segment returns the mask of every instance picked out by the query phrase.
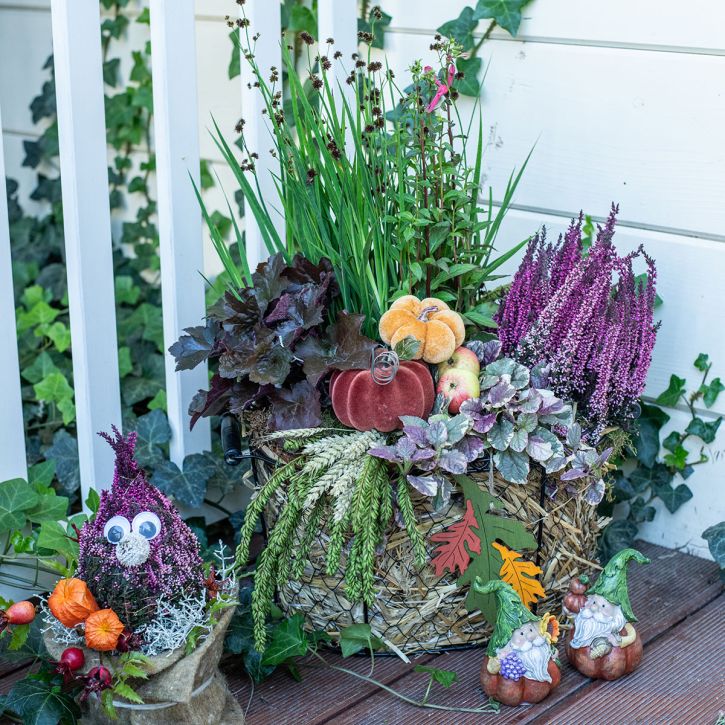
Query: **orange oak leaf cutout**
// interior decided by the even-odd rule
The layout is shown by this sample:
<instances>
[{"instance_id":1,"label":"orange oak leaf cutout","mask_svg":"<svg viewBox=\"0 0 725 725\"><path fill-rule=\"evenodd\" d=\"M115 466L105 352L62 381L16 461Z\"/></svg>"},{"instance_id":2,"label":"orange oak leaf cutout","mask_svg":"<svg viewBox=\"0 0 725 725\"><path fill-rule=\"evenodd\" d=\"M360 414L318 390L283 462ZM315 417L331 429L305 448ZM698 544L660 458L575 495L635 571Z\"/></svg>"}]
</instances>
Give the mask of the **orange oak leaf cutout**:
<instances>
[{"instance_id":1,"label":"orange oak leaf cutout","mask_svg":"<svg viewBox=\"0 0 725 725\"><path fill-rule=\"evenodd\" d=\"M437 576L442 576L446 570L452 573L458 568L460 574L465 571L471 560L471 553L481 554L481 541L472 529L478 526L470 499L466 501L466 510L462 520L431 536L430 540L440 544L431 560L432 565Z\"/></svg>"},{"instance_id":2,"label":"orange oak leaf cutout","mask_svg":"<svg viewBox=\"0 0 725 725\"><path fill-rule=\"evenodd\" d=\"M524 605L529 608L540 598L546 595L541 583L535 577L542 573L542 569L532 562L523 559L521 554L495 541L491 545L498 550L503 562L499 574L500 578L511 585L519 595Z\"/></svg>"}]
</instances>

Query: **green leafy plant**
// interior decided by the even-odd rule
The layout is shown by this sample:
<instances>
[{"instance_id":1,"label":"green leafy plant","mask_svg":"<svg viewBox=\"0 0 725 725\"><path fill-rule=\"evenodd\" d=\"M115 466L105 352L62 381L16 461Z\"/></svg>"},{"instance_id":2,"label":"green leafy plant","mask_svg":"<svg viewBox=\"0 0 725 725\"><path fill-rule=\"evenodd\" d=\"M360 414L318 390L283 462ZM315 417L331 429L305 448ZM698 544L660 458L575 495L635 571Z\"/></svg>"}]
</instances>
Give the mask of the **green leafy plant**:
<instances>
[{"instance_id":1,"label":"green leafy plant","mask_svg":"<svg viewBox=\"0 0 725 725\"><path fill-rule=\"evenodd\" d=\"M668 388L657 397L655 405L641 402L641 413L619 466L613 477L610 497L599 506L603 514L610 515L615 503L627 503L627 515L610 522L600 536L600 550L603 561L607 560L620 549L631 546L642 523L652 521L657 513L652 501L659 499L671 515L694 496L685 480L694 472L695 467L709 461L705 446L714 441L722 421L722 415L709 422L698 414L696 405L701 401L707 409L713 406L724 387L719 377L708 380L713 365L707 354L700 353L693 364L702 377L694 391L687 393L687 381L675 375L671 376ZM684 404L691 417L684 429L671 431L661 442L660 431L671 418L660 406L673 407Z\"/></svg>"}]
</instances>

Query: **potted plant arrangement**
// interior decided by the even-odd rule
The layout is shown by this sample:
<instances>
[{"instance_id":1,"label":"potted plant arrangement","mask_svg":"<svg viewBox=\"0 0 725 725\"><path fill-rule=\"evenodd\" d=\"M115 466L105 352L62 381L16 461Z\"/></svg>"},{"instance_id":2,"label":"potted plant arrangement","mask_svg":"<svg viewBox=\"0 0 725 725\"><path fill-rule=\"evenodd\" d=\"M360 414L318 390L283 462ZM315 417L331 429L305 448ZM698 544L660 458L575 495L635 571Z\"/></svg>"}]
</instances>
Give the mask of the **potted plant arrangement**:
<instances>
[{"instance_id":1,"label":"potted plant arrangement","mask_svg":"<svg viewBox=\"0 0 725 725\"><path fill-rule=\"evenodd\" d=\"M168 498L150 484L134 459L135 433L124 437L114 429L114 437L103 434L117 454L112 488L101 493L96 513L76 531L80 553L74 575L61 579L39 608L44 642L53 670L63 676L63 689L79 704L85 706L84 722L156 723L161 722L207 723L229 717L231 722L244 722L240 708L230 695L218 668L225 633L236 604L238 585L231 557L220 547L217 564L205 567L199 554L199 542ZM28 601L14 604L32 609L31 622L36 611Z\"/></svg>"},{"instance_id":2,"label":"potted plant arrangement","mask_svg":"<svg viewBox=\"0 0 725 725\"><path fill-rule=\"evenodd\" d=\"M216 139L266 240L271 257L254 271L234 263L220 236L211 230L231 284L202 327L190 328L171 349L180 371L210 359L218 364L208 390L200 391L190 406L191 419L224 412L236 415L264 462L256 465L258 487L245 515L235 564L247 567L252 533L263 518L268 540L255 565L252 607L257 648L264 650L266 619L274 599L288 613L303 612L308 626L335 635L346 625L365 621L392 650L410 652L484 643L497 616L494 589L469 585L499 579L513 585L525 606L554 604L585 562L594 562L599 521L595 507L605 494L604 475L636 414L657 330L652 321L655 293L655 265L643 252L620 256L613 245L616 208L588 250L582 239L582 217L553 245L541 233L529 240L522 263L508 288L489 289L498 268L523 245L493 260L493 244L518 178L513 176L497 216L479 206L481 140L473 164L465 156L467 133L456 109L457 43L436 37L437 69L415 62L411 68L412 84L401 91L381 62L355 55L349 78L352 101L327 82L333 48L311 60L309 94L288 55L284 56L292 101L284 105L277 69L259 69L254 58L254 41L243 23L241 50L265 99L275 154L280 161L279 202L287 217L286 238L277 236L270 212L272 200L259 198L254 178L257 151L241 145L247 155L241 166L220 132ZM648 265L644 281L633 272L638 256Z\"/></svg>"}]
</instances>

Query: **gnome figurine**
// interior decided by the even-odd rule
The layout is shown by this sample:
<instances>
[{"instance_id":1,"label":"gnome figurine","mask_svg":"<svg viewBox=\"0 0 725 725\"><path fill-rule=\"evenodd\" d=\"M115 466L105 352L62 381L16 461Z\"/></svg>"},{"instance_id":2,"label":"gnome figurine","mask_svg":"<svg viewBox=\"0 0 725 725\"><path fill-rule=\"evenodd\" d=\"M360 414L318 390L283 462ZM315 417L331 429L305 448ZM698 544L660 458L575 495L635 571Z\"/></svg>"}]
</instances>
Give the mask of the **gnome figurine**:
<instances>
[{"instance_id":1,"label":"gnome figurine","mask_svg":"<svg viewBox=\"0 0 725 725\"><path fill-rule=\"evenodd\" d=\"M565 640L566 654L571 664L584 675L595 679L614 680L633 672L642 659L643 648L641 640L632 623L637 621L630 604L627 582L627 564L631 559L642 565L650 563L649 559L634 549L628 548L620 551L608 562L594 585L586 590L586 598L582 603L582 597L567 597L566 612L573 620L573 625Z\"/></svg>"},{"instance_id":2,"label":"gnome figurine","mask_svg":"<svg viewBox=\"0 0 725 725\"><path fill-rule=\"evenodd\" d=\"M478 577L473 584L473 590L481 594L495 593L498 604L495 626L481 670L481 684L486 694L505 705L516 706L522 703L536 703L544 699L560 683L560 669L555 661L556 649L552 646L557 642L559 629L557 621L550 613L538 618L525 607L516 591L507 583L501 580L493 580L483 584Z\"/></svg>"}]
</instances>

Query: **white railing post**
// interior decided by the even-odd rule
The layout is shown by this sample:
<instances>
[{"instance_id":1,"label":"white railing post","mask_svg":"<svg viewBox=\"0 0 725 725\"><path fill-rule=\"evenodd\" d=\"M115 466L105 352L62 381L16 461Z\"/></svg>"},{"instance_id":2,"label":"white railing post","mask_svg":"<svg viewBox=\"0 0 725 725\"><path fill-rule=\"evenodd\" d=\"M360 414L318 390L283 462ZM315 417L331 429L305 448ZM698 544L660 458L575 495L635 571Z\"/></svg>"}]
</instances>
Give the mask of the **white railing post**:
<instances>
[{"instance_id":1,"label":"white railing post","mask_svg":"<svg viewBox=\"0 0 725 725\"><path fill-rule=\"evenodd\" d=\"M81 486L84 501L90 488L102 489L111 485L113 466L113 451L96 433L108 429L113 424L121 427L121 415L107 162L99 4L97 0L52 0L52 27L67 275Z\"/></svg>"},{"instance_id":2,"label":"white railing post","mask_svg":"<svg viewBox=\"0 0 725 725\"><path fill-rule=\"evenodd\" d=\"M200 171L197 106L194 0L151 0L150 8L157 193L160 244L161 282L166 371L167 408L172 434L170 458L181 467L185 455L210 449L210 427L208 418L199 419L193 431L189 430L188 406L197 390L208 387L207 364L201 365L190 371L175 372L175 362L167 350L183 333L183 328L203 324L205 313L201 213L192 184L192 178L198 187Z\"/></svg>"},{"instance_id":3,"label":"white railing post","mask_svg":"<svg viewBox=\"0 0 725 725\"><path fill-rule=\"evenodd\" d=\"M0 112L0 379L4 388L3 397L3 410L0 416L0 482L14 478L27 478L27 469L21 391L21 385L18 355L9 230L9 226L2 133L2 118Z\"/></svg>"},{"instance_id":4,"label":"white railing post","mask_svg":"<svg viewBox=\"0 0 725 725\"><path fill-rule=\"evenodd\" d=\"M267 125L267 117L262 114L264 104L260 90L254 87L256 80L249 65L242 56L240 65L242 90L242 115L245 121L244 135L249 151L258 153L259 158L254 161L261 195L265 202L281 239L285 238L284 230L285 226L274 178L280 174L278 160L269 153L274 144L271 132ZM278 69L280 79L276 88L281 88L282 71L281 48L281 5L278 1L264 2L257 1L244 4L242 11L250 22L249 36L260 34L254 49L256 62L263 77L268 81L273 66ZM251 271L255 269L258 263L267 259L269 255L258 226L251 211L246 209L244 222L247 257ZM246 44L246 30L241 28L240 35L243 48Z\"/></svg>"},{"instance_id":5,"label":"white railing post","mask_svg":"<svg viewBox=\"0 0 725 725\"><path fill-rule=\"evenodd\" d=\"M358 50L357 27L357 19L358 15L357 0L318 0L318 29L320 53L324 55L327 51L327 39L331 38L335 41L330 50L331 55L338 51L342 53L342 58L336 61L331 58L332 66L327 75L331 86L339 98L340 87L349 103L354 99L354 89L344 81L354 66L352 55Z\"/></svg>"}]
</instances>

